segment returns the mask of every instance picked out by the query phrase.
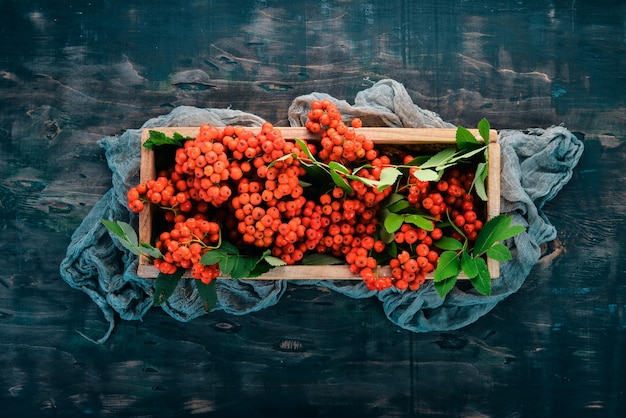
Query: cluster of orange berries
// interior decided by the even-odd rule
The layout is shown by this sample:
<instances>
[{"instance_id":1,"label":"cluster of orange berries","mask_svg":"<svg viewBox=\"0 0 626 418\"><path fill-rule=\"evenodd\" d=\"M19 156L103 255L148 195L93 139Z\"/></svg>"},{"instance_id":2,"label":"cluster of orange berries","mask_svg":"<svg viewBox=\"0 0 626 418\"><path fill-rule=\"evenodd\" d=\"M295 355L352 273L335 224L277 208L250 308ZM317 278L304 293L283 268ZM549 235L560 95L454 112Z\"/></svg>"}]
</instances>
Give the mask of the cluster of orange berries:
<instances>
[{"instance_id":1,"label":"cluster of orange berries","mask_svg":"<svg viewBox=\"0 0 626 418\"><path fill-rule=\"evenodd\" d=\"M373 160L377 157L377 152L374 148L374 143L362 134L358 134L354 129L362 126L362 121L358 118L351 120L351 126L347 126L342 120L342 116L335 104L328 100L316 100L311 103L311 108L306 115L308 119L305 125L308 130L313 133L320 133L321 136L320 143L321 148L318 153L319 160L326 163L332 161L347 163L353 162L360 159Z\"/></svg>"},{"instance_id":2,"label":"cluster of orange berries","mask_svg":"<svg viewBox=\"0 0 626 418\"><path fill-rule=\"evenodd\" d=\"M163 258L155 260L154 264L163 274L174 274L178 267L186 269L192 268L192 276L201 280L205 285L209 283L220 274L217 265L203 265L200 260L205 253L219 244L220 234L220 226L216 222L207 220L205 214L199 213L189 219L181 215L170 231L162 232L155 246L163 253Z\"/></svg>"},{"instance_id":3,"label":"cluster of orange berries","mask_svg":"<svg viewBox=\"0 0 626 418\"><path fill-rule=\"evenodd\" d=\"M295 264L311 253L329 254L345 260L351 273L360 275L369 289L382 290L393 286L400 290L416 290L423 284L427 275L435 270L440 251L432 244L443 236L441 228L423 229L405 222L393 235L393 248L381 238L379 219L381 205L391 192L403 193L411 204L437 219L447 216L470 237L474 238L482 226L471 189L473 173L454 169L438 182L422 182L412 175L402 177L406 183L400 187L375 188L365 184L378 181L384 168L405 164L414 158L404 154L399 162L379 153L371 140L357 132L362 122L357 117L346 126L336 106L329 100L312 101L305 128L321 136L318 144L308 143L306 153L295 141L283 138L281 131L266 122L256 134L249 128L228 126L220 128L204 124L195 139L188 139L174 151L172 165L158 172L157 178L131 188L127 194L129 210L139 213L147 202L162 208L166 226L155 244L164 256L153 263L162 273L172 274L179 268L190 269L191 276L208 284L220 274L219 265L202 265L202 256L226 240L244 251L267 250L287 264ZM360 168L345 182L349 187L332 186L303 187L307 172L302 162L308 154L325 164L335 161L350 170L356 165ZM389 270L379 267L388 264Z\"/></svg>"},{"instance_id":4,"label":"cluster of orange berries","mask_svg":"<svg viewBox=\"0 0 626 418\"><path fill-rule=\"evenodd\" d=\"M162 259L155 260L155 265L163 274L172 274L178 268L190 269L193 277L208 283L220 273L217 265L205 266L200 263L203 254L218 246L225 231L233 242L268 248L275 242L274 234L284 232L284 226L303 205L302 188L297 181L302 172L298 157L304 155L294 142L285 140L280 131L270 123L265 123L257 134L242 127L227 126L223 128L206 125L201 126L197 138L186 140L183 145L175 150L173 166L159 172L157 178L131 188L127 194L128 206L132 212L140 212L144 207L144 202L150 202L162 208L169 231L162 233L155 245L164 255ZM220 219L221 223L209 222L208 219Z\"/></svg>"}]
</instances>

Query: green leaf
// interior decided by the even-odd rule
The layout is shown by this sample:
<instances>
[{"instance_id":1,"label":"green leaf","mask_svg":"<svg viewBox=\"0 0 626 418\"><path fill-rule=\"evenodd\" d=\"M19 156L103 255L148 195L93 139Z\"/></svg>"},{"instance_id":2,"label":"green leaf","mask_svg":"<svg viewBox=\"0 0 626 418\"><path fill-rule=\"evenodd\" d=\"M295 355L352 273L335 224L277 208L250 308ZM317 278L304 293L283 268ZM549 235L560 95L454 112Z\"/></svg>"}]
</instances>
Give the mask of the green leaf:
<instances>
[{"instance_id":1,"label":"green leaf","mask_svg":"<svg viewBox=\"0 0 626 418\"><path fill-rule=\"evenodd\" d=\"M468 278L475 278L478 274L478 267L476 263L476 259L471 256L467 251L463 251L461 258L461 266L463 271Z\"/></svg>"},{"instance_id":2,"label":"green leaf","mask_svg":"<svg viewBox=\"0 0 626 418\"><path fill-rule=\"evenodd\" d=\"M466 128L459 126L456 132L456 144L459 149L463 149L472 148L477 145L480 145L480 143L470 131Z\"/></svg>"},{"instance_id":3,"label":"green leaf","mask_svg":"<svg viewBox=\"0 0 626 418\"><path fill-rule=\"evenodd\" d=\"M236 268L239 261L239 255L234 255L226 254L221 260L219 264L220 270L222 274L226 275L230 275Z\"/></svg>"},{"instance_id":4,"label":"green leaf","mask_svg":"<svg viewBox=\"0 0 626 418\"><path fill-rule=\"evenodd\" d=\"M158 258L162 257L161 252L156 248L146 243L138 243L138 238L136 233L132 226L127 223L119 221L110 221L105 219L101 219L101 223L113 234L119 238L121 244L132 253L136 255L146 255L154 258Z\"/></svg>"},{"instance_id":5,"label":"green leaf","mask_svg":"<svg viewBox=\"0 0 626 418\"><path fill-rule=\"evenodd\" d=\"M475 155L481 153L482 151L483 153L486 148L485 146L481 144L481 145L475 148L461 152L456 156L448 161L449 166L454 165L451 163L455 163L458 161L464 160L468 160Z\"/></svg>"},{"instance_id":6,"label":"green leaf","mask_svg":"<svg viewBox=\"0 0 626 418\"><path fill-rule=\"evenodd\" d=\"M414 178L415 176L418 180L427 182L430 181L438 181L442 175L436 171L429 169L418 169L413 172Z\"/></svg>"},{"instance_id":7,"label":"green leaf","mask_svg":"<svg viewBox=\"0 0 626 418\"><path fill-rule=\"evenodd\" d=\"M524 231L524 227L519 225L509 226L513 217L505 214L501 214L486 222L477 237L474 246L474 255L479 255L485 252L497 242L510 238Z\"/></svg>"},{"instance_id":8,"label":"green leaf","mask_svg":"<svg viewBox=\"0 0 626 418\"><path fill-rule=\"evenodd\" d=\"M206 252L202 257L200 261L201 264L206 265L210 265L219 264L221 261L226 255L222 250L218 249L214 249Z\"/></svg>"},{"instance_id":9,"label":"green leaf","mask_svg":"<svg viewBox=\"0 0 626 418\"><path fill-rule=\"evenodd\" d=\"M297 159L297 155L293 153L288 153L290 154L286 154L272 161L268 164L268 168L270 168L277 163L288 159L291 158Z\"/></svg>"},{"instance_id":10,"label":"green leaf","mask_svg":"<svg viewBox=\"0 0 626 418\"><path fill-rule=\"evenodd\" d=\"M241 279L250 277L252 271L258 263L262 260L260 257L244 256L238 255L240 256L231 256L235 261L234 267L230 273L231 278L236 279Z\"/></svg>"},{"instance_id":11,"label":"green leaf","mask_svg":"<svg viewBox=\"0 0 626 418\"><path fill-rule=\"evenodd\" d=\"M387 167L381 170L378 190L381 191L388 187L394 185L398 177L402 175L401 171L394 167Z\"/></svg>"},{"instance_id":12,"label":"green leaf","mask_svg":"<svg viewBox=\"0 0 626 418\"><path fill-rule=\"evenodd\" d=\"M174 137L171 138L159 131L149 130L149 137L143 144L144 147L151 150L158 146L169 145L182 146L185 140L190 139L174 132Z\"/></svg>"},{"instance_id":13,"label":"green leaf","mask_svg":"<svg viewBox=\"0 0 626 418\"><path fill-rule=\"evenodd\" d=\"M484 259L480 257L475 257L474 259L476 262L478 273L476 277L470 279L470 281L476 290L483 295L488 296L491 294L491 278L489 270L486 263Z\"/></svg>"},{"instance_id":14,"label":"green leaf","mask_svg":"<svg viewBox=\"0 0 626 418\"><path fill-rule=\"evenodd\" d=\"M313 162L317 162L317 161L313 155L305 142L298 138L294 138L294 140L302 151L307 157L307 158Z\"/></svg>"},{"instance_id":15,"label":"green leaf","mask_svg":"<svg viewBox=\"0 0 626 418\"><path fill-rule=\"evenodd\" d=\"M390 193L388 197L383 201L383 207L389 207L396 203L397 202L402 201L406 201L407 199L405 195L398 193Z\"/></svg>"},{"instance_id":16,"label":"green leaf","mask_svg":"<svg viewBox=\"0 0 626 418\"><path fill-rule=\"evenodd\" d=\"M383 225L386 231L390 233L394 233L401 227L404 222L404 217L405 216L393 213L390 213L385 217Z\"/></svg>"},{"instance_id":17,"label":"green leaf","mask_svg":"<svg viewBox=\"0 0 626 418\"><path fill-rule=\"evenodd\" d=\"M333 181L335 185L339 186L345 192L349 194L353 193L353 189L340 174L335 171L331 171L330 174Z\"/></svg>"},{"instance_id":18,"label":"green leaf","mask_svg":"<svg viewBox=\"0 0 626 418\"><path fill-rule=\"evenodd\" d=\"M443 236L442 238L432 242L438 248L445 250L457 251L463 249L463 243L454 238Z\"/></svg>"},{"instance_id":19,"label":"green leaf","mask_svg":"<svg viewBox=\"0 0 626 418\"><path fill-rule=\"evenodd\" d=\"M346 175L346 178L359 181L366 185L370 187L381 187L380 185L380 181L376 180L370 179L356 175Z\"/></svg>"},{"instance_id":20,"label":"green leaf","mask_svg":"<svg viewBox=\"0 0 626 418\"><path fill-rule=\"evenodd\" d=\"M196 287L200 298L203 302L205 312L209 312L217 306L217 301L216 280L213 280L208 284L203 283L201 280L195 280Z\"/></svg>"},{"instance_id":21,"label":"green leaf","mask_svg":"<svg viewBox=\"0 0 626 418\"><path fill-rule=\"evenodd\" d=\"M328 166L332 173L333 170L342 174L351 174L350 170L348 168L341 164L335 161L329 161Z\"/></svg>"},{"instance_id":22,"label":"green leaf","mask_svg":"<svg viewBox=\"0 0 626 418\"><path fill-rule=\"evenodd\" d=\"M388 244L394 241L394 238L395 230L392 232L388 231L384 226L384 221L391 213L386 209L382 209L380 214L379 221L383 222L383 227L378 229L379 234L382 241L386 244Z\"/></svg>"},{"instance_id":23,"label":"green leaf","mask_svg":"<svg viewBox=\"0 0 626 418\"><path fill-rule=\"evenodd\" d=\"M405 216L405 222L415 225L425 230L430 231L434 230L434 225L433 221L421 215L417 214L409 214Z\"/></svg>"},{"instance_id":24,"label":"green leaf","mask_svg":"<svg viewBox=\"0 0 626 418\"><path fill-rule=\"evenodd\" d=\"M176 288L183 273L183 269L178 269L175 274L169 275L161 273L158 274L154 284L155 290L153 298L153 302L155 306L159 306L167 301L174 292Z\"/></svg>"},{"instance_id":25,"label":"green leaf","mask_svg":"<svg viewBox=\"0 0 626 418\"><path fill-rule=\"evenodd\" d=\"M484 201L488 201L488 198L485 187L485 180L487 173L488 169L488 165L483 162L477 164L475 175L473 182L473 185L478 196Z\"/></svg>"},{"instance_id":26,"label":"green leaf","mask_svg":"<svg viewBox=\"0 0 626 418\"><path fill-rule=\"evenodd\" d=\"M101 219L101 222L110 232L119 237L122 238L124 237L124 231L121 226L119 221L110 221L105 219Z\"/></svg>"},{"instance_id":27,"label":"green leaf","mask_svg":"<svg viewBox=\"0 0 626 418\"><path fill-rule=\"evenodd\" d=\"M264 262L258 262L250 272L248 275L248 278L252 278L257 277L269 271L274 267L269 264Z\"/></svg>"},{"instance_id":28,"label":"green leaf","mask_svg":"<svg viewBox=\"0 0 626 418\"><path fill-rule=\"evenodd\" d=\"M164 256L163 255L159 249L150 245L146 243L141 243L139 244L140 252L141 252L153 258L161 258Z\"/></svg>"},{"instance_id":29,"label":"green leaf","mask_svg":"<svg viewBox=\"0 0 626 418\"><path fill-rule=\"evenodd\" d=\"M239 249L233 244L227 241L223 241L220 246L219 249L225 253L228 254L239 254Z\"/></svg>"},{"instance_id":30,"label":"green leaf","mask_svg":"<svg viewBox=\"0 0 626 418\"><path fill-rule=\"evenodd\" d=\"M460 266L459 257L457 253L453 251L444 251L440 256L437 265L437 267L434 272L434 281L437 282L447 279L451 277L456 277L460 272Z\"/></svg>"},{"instance_id":31,"label":"green leaf","mask_svg":"<svg viewBox=\"0 0 626 418\"><path fill-rule=\"evenodd\" d=\"M262 259L263 260L273 267L282 266L288 264L278 257L273 256L269 255L264 255Z\"/></svg>"},{"instance_id":32,"label":"green leaf","mask_svg":"<svg viewBox=\"0 0 626 418\"><path fill-rule=\"evenodd\" d=\"M328 254L314 253L305 256L302 260L302 265L335 265L342 264L345 262L338 258Z\"/></svg>"},{"instance_id":33,"label":"green leaf","mask_svg":"<svg viewBox=\"0 0 626 418\"><path fill-rule=\"evenodd\" d=\"M488 249L486 253L488 257L492 259L497 261L502 262L510 260L512 256L509 249L504 244L498 243Z\"/></svg>"},{"instance_id":34,"label":"green leaf","mask_svg":"<svg viewBox=\"0 0 626 418\"><path fill-rule=\"evenodd\" d=\"M449 147L451 148L446 148L440 151L436 154L430 158L419 167L421 168L431 168L436 167L447 164L452 157L456 154L456 149Z\"/></svg>"},{"instance_id":35,"label":"green leaf","mask_svg":"<svg viewBox=\"0 0 626 418\"><path fill-rule=\"evenodd\" d=\"M402 199L404 200L399 200L387 206L386 209L390 212L397 213L412 206L406 199Z\"/></svg>"},{"instance_id":36,"label":"green leaf","mask_svg":"<svg viewBox=\"0 0 626 418\"><path fill-rule=\"evenodd\" d=\"M314 183L328 183L330 175L328 171L316 164L308 164L302 161L301 160L301 165L305 170L307 174L317 181Z\"/></svg>"},{"instance_id":37,"label":"green leaf","mask_svg":"<svg viewBox=\"0 0 626 418\"><path fill-rule=\"evenodd\" d=\"M434 283L434 286L437 292L441 298L444 298L452 289L456 283L457 279L457 275L452 277L448 278Z\"/></svg>"},{"instance_id":38,"label":"green leaf","mask_svg":"<svg viewBox=\"0 0 626 418\"><path fill-rule=\"evenodd\" d=\"M490 125L487 119L483 118L478 124L478 129L480 134L486 143L488 143L490 139Z\"/></svg>"}]
</instances>

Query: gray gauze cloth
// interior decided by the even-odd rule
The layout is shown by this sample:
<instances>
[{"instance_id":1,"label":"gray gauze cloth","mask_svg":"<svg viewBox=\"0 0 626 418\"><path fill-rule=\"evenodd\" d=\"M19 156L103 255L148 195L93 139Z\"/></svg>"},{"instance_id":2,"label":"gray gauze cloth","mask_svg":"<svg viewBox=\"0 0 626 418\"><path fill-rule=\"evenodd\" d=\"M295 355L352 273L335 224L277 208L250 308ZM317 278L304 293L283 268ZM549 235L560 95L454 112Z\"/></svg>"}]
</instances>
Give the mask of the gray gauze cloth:
<instances>
[{"instance_id":1,"label":"gray gauze cloth","mask_svg":"<svg viewBox=\"0 0 626 418\"><path fill-rule=\"evenodd\" d=\"M547 129L509 130L498 132L501 148L501 211L514 217L513 223L525 226L528 230L505 243L511 250L514 259L501 264L500 278L493 280L491 296L482 296L472 289L464 290L456 287L442 300L429 280L417 291L401 291L391 288L381 292L369 291L361 281L323 280L292 281L238 280L221 279L217 281L218 302L214 309L236 315L244 315L276 304L289 285L312 285L330 289L352 298L378 297L388 319L401 328L415 332L443 331L458 329L473 322L490 311L497 303L518 290L541 255L540 245L556 238L556 230L540 209L555 196L570 179L583 151L583 143L564 127L554 126ZM104 343L113 331L117 317L126 320L140 320L151 307L155 280L136 276L138 259L124 248L114 236L100 222L101 218L127 222L137 227L138 217L126 208L126 191L139 182L141 130L129 130L119 136L106 137L101 140L112 175L112 187L98 202L73 234L65 257L60 266L61 276L69 285L86 293L102 311L109 325L108 330L95 342ZM450 128L455 126L444 121L436 114L415 105L402 84L392 80L381 80L369 88L358 93L353 105L320 92L296 98L287 112L291 126L304 126L311 101L317 99L331 99L346 119L361 118L366 126L433 128ZM264 120L252 114L230 109L203 109L185 106L176 108L171 113L147 121L141 128L197 126L207 123L216 126L234 125L261 126ZM178 321L189 321L206 313L191 279L181 281L171 298L160 307Z\"/></svg>"}]
</instances>

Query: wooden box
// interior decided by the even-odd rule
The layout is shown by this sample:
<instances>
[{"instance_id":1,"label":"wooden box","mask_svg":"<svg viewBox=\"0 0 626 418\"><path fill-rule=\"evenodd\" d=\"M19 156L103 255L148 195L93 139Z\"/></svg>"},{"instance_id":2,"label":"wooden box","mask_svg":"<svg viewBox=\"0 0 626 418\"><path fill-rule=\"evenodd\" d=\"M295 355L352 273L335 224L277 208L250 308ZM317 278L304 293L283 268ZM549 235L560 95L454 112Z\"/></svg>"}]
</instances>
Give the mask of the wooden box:
<instances>
[{"instance_id":1,"label":"wooden box","mask_svg":"<svg viewBox=\"0 0 626 418\"><path fill-rule=\"evenodd\" d=\"M424 145L429 151L454 145L456 140L456 129L422 128L368 128L364 127L357 130L376 144L401 144ZM354 275L350 273L347 265L292 265L277 267L254 279L272 280L361 280L360 276ZM496 130L491 130L489 137L488 175L487 182L487 218L490 219L500 214L500 147L497 141L497 134ZM152 243L153 214L154 210L151 204L146 206L139 216L139 238L140 242ZM141 161L140 182L144 184L147 180L156 178L155 152L141 146ZM142 143L148 139L150 130L159 131L170 137L175 133L186 136L195 138L199 131L198 127L162 128L146 129L142 130ZM316 140L316 136L304 128L298 128L285 127L280 129L284 138L289 139L298 138L311 141ZM141 256L139 262L137 276L149 278L154 278L158 275L158 271L147 257ZM489 258L487 264L492 278L499 278L499 263ZM477 130L470 130L476 138L481 139L480 135ZM255 132L261 128L245 128ZM432 275L427 279L432 279Z\"/></svg>"}]
</instances>

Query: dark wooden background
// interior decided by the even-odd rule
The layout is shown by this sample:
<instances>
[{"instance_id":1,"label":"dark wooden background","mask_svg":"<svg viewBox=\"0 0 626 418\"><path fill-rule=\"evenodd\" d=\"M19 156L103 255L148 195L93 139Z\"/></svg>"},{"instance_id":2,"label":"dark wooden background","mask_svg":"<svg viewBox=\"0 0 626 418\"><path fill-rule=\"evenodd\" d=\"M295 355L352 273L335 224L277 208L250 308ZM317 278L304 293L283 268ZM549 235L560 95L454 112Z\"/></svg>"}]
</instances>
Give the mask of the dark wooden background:
<instances>
[{"instance_id":1,"label":"dark wooden background","mask_svg":"<svg viewBox=\"0 0 626 418\"><path fill-rule=\"evenodd\" d=\"M159 1L0 1L0 416L312 416L621 417L626 406L625 309L625 187L626 7L622 1L593 0L476 1L281 1L259 0L173 2ZM103 345L91 344L77 332L99 338L107 324L88 296L67 286L58 271L72 232L110 186L110 173L97 141L104 136L119 134L180 105L242 109L284 126L288 106L296 96L320 90L346 100L383 77L404 83L416 104L439 113L447 121L471 127L485 116L496 129L539 127L561 124L585 135L586 152L571 182L544 210L558 230L563 253L536 266L522 288L473 325L446 333L413 334L390 324L376 300L355 300L314 287L291 287L277 306L244 317L216 313L181 324L155 308L140 322L119 321L112 337Z\"/></svg>"}]
</instances>

